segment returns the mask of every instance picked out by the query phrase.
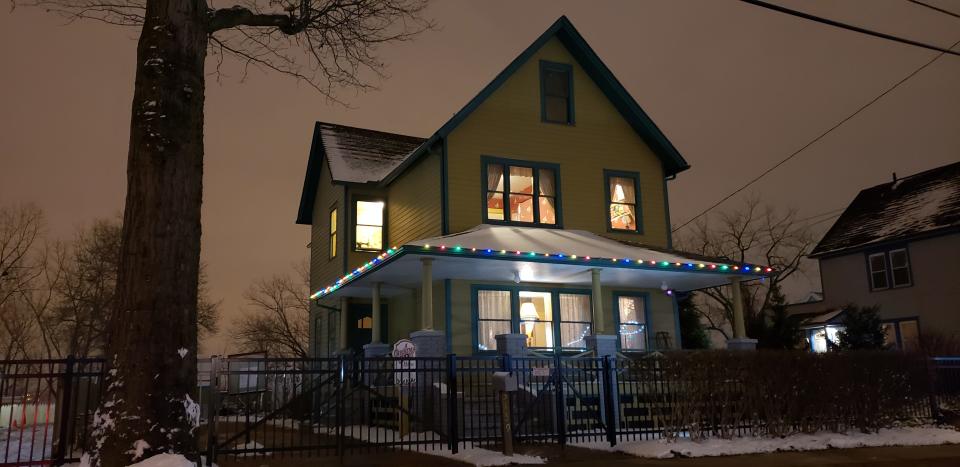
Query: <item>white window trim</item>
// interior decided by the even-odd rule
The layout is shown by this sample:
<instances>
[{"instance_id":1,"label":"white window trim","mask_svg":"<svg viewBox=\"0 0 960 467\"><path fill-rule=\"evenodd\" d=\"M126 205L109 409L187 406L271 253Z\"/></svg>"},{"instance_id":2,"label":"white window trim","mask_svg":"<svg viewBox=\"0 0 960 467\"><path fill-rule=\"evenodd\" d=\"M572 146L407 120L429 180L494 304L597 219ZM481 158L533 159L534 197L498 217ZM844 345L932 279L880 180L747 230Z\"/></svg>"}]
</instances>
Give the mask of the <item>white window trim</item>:
<instances>
[{"instance_id":1,"label":"white window trim","mask_svg":"<svg viewBox=\"0 0 960 467\"><path fill-rule=\"evenodd\" d=\"M870 285L871 290L885 290L890 288L890 277L886 252L879 253L868 254L867 261ZM886 285L883 287L877 287L874 281L874 274L881 272L873 269L873 257L880 257L884 266L883 272L885 277Z\"/></svg>"},{"instance_id":2,"label":"white window trim","mask_svg":"<svg viewBox=\"0 0 960 467\"><path fill-rule=\"evenodd\" d=\"M909 256L906 248L900 248L889 251L890 286L894 288L908 287L912 285L911 268ZM905 265L897 269L905 269L907 273L907 282L902 284L897 284L894 273L895 268L892 261L892 255L898 252L903 252L905 259Z\"/></svg>"}]
</instances>

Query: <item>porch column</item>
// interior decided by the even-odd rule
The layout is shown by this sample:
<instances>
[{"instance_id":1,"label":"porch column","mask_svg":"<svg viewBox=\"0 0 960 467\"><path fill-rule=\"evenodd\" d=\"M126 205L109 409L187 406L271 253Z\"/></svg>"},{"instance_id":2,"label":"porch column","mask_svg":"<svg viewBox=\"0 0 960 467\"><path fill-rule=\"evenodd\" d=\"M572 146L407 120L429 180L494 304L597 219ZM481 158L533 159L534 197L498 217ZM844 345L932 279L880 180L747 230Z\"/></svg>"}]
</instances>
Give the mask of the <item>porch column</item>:
<instances>
[{"instance_id":1,"label":"porch column","mask_svg":"<svg viewBox=\"0 0 960 467\"><path fill-rule=\"evenodd\" d=\"M382 343L381 328L381 310L380 283L375 281L372 286L372 334L371 343Z\"/></svg>"},{"instance_id":2,"label":"porch column","mask_svg":"<svg viewBox=\"0 0 960 467\"><path fill-rule=\"evenodd\" d=\"M592 300L593 322L593 326L591 329L591 335L596 335L600 334L604 327L604 317L602 301L602 292L600 278L600 274L601 270L598 268L591 269L592 289Z\"/></svg>"},{"instance_id":3,"label":"porch column","mask_svg":"<svg viewBox=\"0 0 960 467\"><path fill-rule=\"evenodd\" d=\"M421 281L421 315L422 329L427 330L433 329L433 303L432 280L432 266L433 258L421 258L421 270L422 274Z\"/></svg>"},{"instance_id":4,"label":"porch column","mask_svg":"<svg viewBox=\"0 0 960 467\"><path fill-rule=\"evenodd\" d=\"M349 315L347 298L340 298L340 316L338 339L339 348L342 352L348 350L348 327Z\"/></svg>"},{"instance_id":5,"label":"porch column","mask_svg":"<svg viewBox=\"0 0 960 467\"><path fill-rule=\"evenodd\" d=\"M733 328L734 338L727 341L727 348L733 350L756 350L757 339L750 339L746 337L744 316L743 309L743 300L741 286L741 277L735 276L730 279L731 292L733 311Z\"/></svg>"}]
</instances>

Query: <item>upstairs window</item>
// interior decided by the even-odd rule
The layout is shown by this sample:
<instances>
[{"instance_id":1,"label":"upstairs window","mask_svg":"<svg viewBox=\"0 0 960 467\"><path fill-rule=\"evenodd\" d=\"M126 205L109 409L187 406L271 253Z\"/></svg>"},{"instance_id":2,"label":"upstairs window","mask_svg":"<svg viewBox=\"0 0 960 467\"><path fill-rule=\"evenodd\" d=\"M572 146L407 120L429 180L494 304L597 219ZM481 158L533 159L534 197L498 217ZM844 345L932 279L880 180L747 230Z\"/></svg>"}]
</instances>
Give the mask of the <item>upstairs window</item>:
<instances>
[{"instance_id":1,"label":"upstairs window","mask_svg":"<svg viewBox=\"0 0 960 467\"><path fill-rule=\"evenodd\" d=\"M337 243L338 237L337 233L338 225L338 215L336 207L335 207L330 210L329 219L329 258L332 259L337 256Z\"/></svg>"},{"instance_id":2,"label":"upstairs window","mask_svg":"<svg viewBox=\"0 0 960 467\"><path fill-rule=\"evenodd\" d=\"M608 216L608 229L612 231L618 231L642 233L642 224L639 203L639 175L631 172L605 171L605 182Z\"/></svg>"},{"instance_id":3,"label":"upstairs window","mask_svg":"<svg viewBox=\"0 0 960 467\"><path fill-rule=\"evenodd\" d=\"M868 262L871 284L871 288L874 290L888 289L889 285L887 280L886 253L876 253L868 256Z\"/></svg>"},{"instance_id":4,"label":"upstairs window","mask_svg":"<svg viewBox=\"0 0 960 467\"><path fill-rule=\"evenodd\" d=\"M882 290L890 288L909 287L912 283L912 279L909 260L909 256L906 248L899 248L883 252L872 253L867 256L867 263L870 280L870 284L871 290Z\"/></svg>"},{"instance_id":5,"label":"upstairs window","mask_svg":"<svg viewBox=\"0 0 960 467\"><path fill-rule=\"evenodd\" d=\"M355 251L379 251L383 249L383 241L384 211L385 203L381 200L376 201L368 200L359 200L355 202L355 224L354 247Z\"/></svg>"},{"instance_id":6,"label":"upstairs window","mask_svg":"<svg viewBox=\"0 0 960 467\"><path fill-rule=\"evenodd\" d=\"M557 226L559 214L557 180L557 170L555 165L508 161L485 158L484 163L485 180L484 197L485 202L484 213L484 222L493 223L506 223L522 225Z\"/></svg>"},{"instance_id":7,"label":"upstairs window","mask_svg":"<svg viewBox=\"0 0 960 467\"><path fill-rule=\"evenodd\" d=\"M567 64L540 61L541 110L541 117L543 122L566 124L574 124L573 116L572 67Z\"/></svg>"},{"instance_id":8,"label":"upstairs window","mask_svg":"<svg viewBox=\"0 0 960 467\"><path fill-rule=\"evenodd\" d=\"M909 260L906 249L898 249L889 251L889 258L892 282L893 287L900 287L909 286L911 283L911 278Z\"/></svg>"}]
</instances>

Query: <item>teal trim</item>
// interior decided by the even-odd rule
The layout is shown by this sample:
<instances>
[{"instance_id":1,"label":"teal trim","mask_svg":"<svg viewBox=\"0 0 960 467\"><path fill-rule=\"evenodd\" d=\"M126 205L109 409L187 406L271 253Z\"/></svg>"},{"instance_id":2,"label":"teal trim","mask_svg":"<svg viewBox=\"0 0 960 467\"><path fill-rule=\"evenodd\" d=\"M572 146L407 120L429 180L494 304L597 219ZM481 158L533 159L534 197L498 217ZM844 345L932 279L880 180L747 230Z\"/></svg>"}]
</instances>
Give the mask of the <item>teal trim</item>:
<instances>
[{"instance_id":1,"label":"teal trim","mask_svg":"<svg viewBox=\"0 0 960 467\"><path fill-rule=\"evenodd\" d=\"M617 346L618 350L623 351L622 346L622 339L620 339L620 320L619 299L622 297L639 297L643 299L644 307L644 322L645 328L644 343L645 347L641 352L652 351L651 343L652 325L650 314L650 293L644 292L615 290L612 292L613 314L616 332L618 337L617 342ZM637 352L637 350L625 350L628 352Z\"/></svg>"},{"instance_id":2,"label":"teal trim","mask_svg":"<svg viewBox=\"0 0 960 467\"><path fill-rule=\"evenodd\" d=\"M640 181L640 176L638 172L616 170L604 169L603 173L605 200L606 205L605 214L607 231L613 233L620 233L643 234L644 232L642 205L642 199ZM634 183L636 219L637 228L634 230L613 228L610 217L610 206L613 202L610 196L610 177L631 178Z\"/></svg>"},{"instance_id":3,"label":"teal trim","mask_svg":"<svg viewBox=\"0 0 960 467\"><path fill-rule=\"evenodd\" d=\"M679 315L679 311L678 300L675 293L671 295L672 307L674 317L675 325L676 347L678 349L682 349L682 340L681 327Z\"/></svg>"},{"instance_id":4,"label":"teal trim","mask_svg":"<svg viewBox=\"0 0 960 467\"><path fill-rule=\"evenodd\" d=\"M319 180L325 155L321 141L320 122L315 122L313 134L311 140L306 171L296 220L296 224L307 225L311 225L313 221L313 209L315 202Z\"/></svg>"},{"instance_id":5,"label":"teal trim","mask_svg":"<svg viewBox=\"0 0 960 467\"><path fill-rule=\"evenodd\" d=\"M507 225L549 228L562 228L562 208L560 178L560 165L555 163L535 162L484 155L480 159L481 167L481 208L483 223L495 225ZM528 168L532 168L534 180L533 190L534 208L534 222L523 222L510 220L509 203L510 187L509 166ZM487 205L487 180L488 172L487 168L489 164L498 164L504 166L504 189L503 193L504 213L504 220L492 220L488 218ZM539 223L539 188L540 178L538 169L549 169L554 171L554 194L555 224L550 224Z\"/></svg>"},{"instance_id":6,"label":"teal trim","mask_svg":"<svg viewBox=\"0 0 960 467\"><path fill-rule=\"evenodd\" d=\"M571 64L553 62L541 60L539 64L540 100L541 122L565 125L575 125L574 107L573 70ZM566 73L568 82L567 111L567 117L566 121L556 121L548 120L546 114L546 94L544 74L545 71L554 71Z\"/></svg>"},{"instance_id":7,"label":"teal trim","mask_svg":"<svg viewBox=\"0 0 960 467\"><path fill-rule=\"evenodd\" d=\"M343 235L344 240L342 246L343 246L342 263L342 274L346 274L349 269L348 258L350 249L349 245L352 245L353 230L346 220L352 218L352 209L350 198L350 189L349 185L343 185L343 194L344 206L343 213L344 221L343 225L345 226L344 230L345 235Z\"/></svg>"},{"instance_id":8,"label":"teal trim","mask_svg":"<svg viewBox=\"0 0 960 467\"><path fill-rule=\"evenodd\" d=\"M442 141L441 164L441 232L443 236L449 234L449 192L448 169L448 147L446 137Z\"/></svg>"},{"instance_id":9,"label":"teal trim","mask_svg":"<svg viewBox=\"0 0 960 467\"><path fill-rule=\"evenodd\" d=\"M671 222L670 207L668 191L668 181L676 177L674 176L670 177L665 177L663 180L663 194L664 204L666 233L667 241L667 247L670 251L673 249L672 232L673 231Z\"/></svg>"},{"instance_id":10,"label":"teal trim","mask_svg":"<svg viewBox=\"0 0 960 467\"><path fill-rule=\"evenodd\" d=\"M543 45L554 37L558 38L634 130L660 158L666 175L672 175L688 169L689 165L665 135L642 109L586 42L566 16L562 16L555 22L435 133L385 178L382 184L389 184L415 160L427 153L431 147L441 139L445 138L537 52Z\"/></svg>"},{"instance_id":11,"label":"teal trim","mask_svg":"<svg viewBox=\"0 0 960 467\"><path fill-rule=\"evenodd\" d=\"M452 308L451 301L452 295L451 286L452 282L451 279L444 279L444 305L445 323L446 345L447 353L452 353Z\"/></svg>"}]
</instances>

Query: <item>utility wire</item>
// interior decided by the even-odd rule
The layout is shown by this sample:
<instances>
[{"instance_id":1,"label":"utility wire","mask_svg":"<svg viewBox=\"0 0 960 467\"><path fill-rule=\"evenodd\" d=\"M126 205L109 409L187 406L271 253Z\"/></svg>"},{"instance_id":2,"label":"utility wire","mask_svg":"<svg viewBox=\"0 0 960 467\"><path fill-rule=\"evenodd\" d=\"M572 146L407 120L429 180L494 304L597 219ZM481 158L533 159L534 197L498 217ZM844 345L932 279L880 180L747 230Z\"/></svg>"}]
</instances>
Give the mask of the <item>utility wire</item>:
<instances>
[{"instance_id":1,"label":"utility wire","mask_svg":"<svg viewBox=\"0 0 960 467\"><path fill-rule=\"evenodd\" d=\"M761 179L773 171L825 137L841 126L897 88L942 57L946 52L941 52L875 97L835 124L790 154L743 185L699 213L676 228L672 230L673 234L701 217ZM956 47L960 42L958 41L949 47L952 48Z\"/></svg>"},{"instance_id":2,"label":"utility wire","mask_svg":"<svg viewBox=\"0 0 960 467\"><path fill-rule=\"evenodd\" d=\"M949 49L904 38L852 25L821 17L758 0L739 0L745 3L817 22L885 39L941 52L941 53L960 56L960 52L956 52Z\"/></svg>"},{"instance_id":3,"label":"utility wire","mask_svg":"<svg viewBox=\"0 0 960 467\"><path fill-rule=\"evenodd\" d=\"M938 7L918 0L908 0L909 2L931 9L960 19L960 14L955 13Z\"/></svg>"}]
</instances>

